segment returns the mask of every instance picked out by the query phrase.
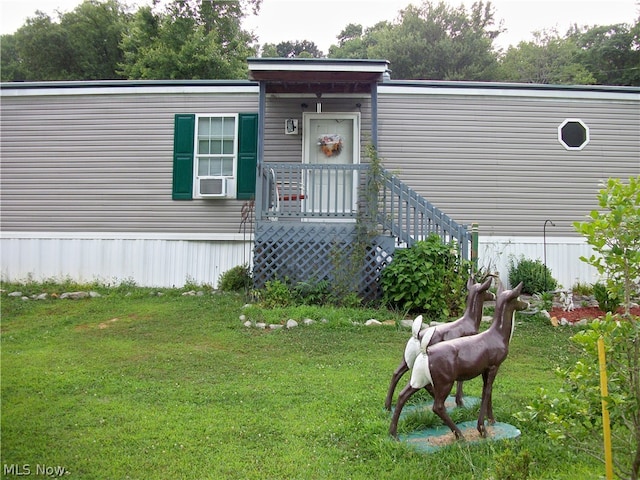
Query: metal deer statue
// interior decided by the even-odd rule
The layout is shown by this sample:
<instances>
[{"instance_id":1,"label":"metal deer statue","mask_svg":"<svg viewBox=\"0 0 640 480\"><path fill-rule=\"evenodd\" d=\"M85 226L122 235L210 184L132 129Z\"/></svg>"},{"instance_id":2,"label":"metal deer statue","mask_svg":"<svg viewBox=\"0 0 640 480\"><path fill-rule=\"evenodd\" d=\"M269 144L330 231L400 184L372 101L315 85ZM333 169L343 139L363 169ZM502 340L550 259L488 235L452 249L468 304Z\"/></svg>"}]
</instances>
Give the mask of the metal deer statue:
<instances>
[{"instance_id":1,"label":"metal deer statue","mask_svg":"<svg viewBox=\"0 0 640 480\"><path fill-rule=\"evenodd\" d=\"M413 367L414 363L420 352L421 342L425 336L430 338L427 345L433 345L440 342L464 336L473 335L478 333L483 311L483 305L485 301L495 300L495 296L489 290L493 279L489 277L482 283L476 283L470 278L467 283L468 293L466 303L466 309L462 317L452 322L421 330L422 324L422 316L418 316L414 321L412 327L412 336L407 343L402 361L394 372L391 381L385 401L385 408L390 411L392 400L397 384L403 375ZM463 406L463 399L462 381L458 381L456 392L456 405Z\"/></svg>"},{"instance_id":2,"label":"metal deer statue","mask_svg":"<svg viewBox=\"0 0 640 480\"><path fill-rule=\"evenodd\" d=\"M397 424L403 407L408 399L422 388L426 388L435 400L432 409L454 433L457 439L464 439L463 434L447 413L445 406L445 400L451 391L454 382L461 380L465 381L482 375L483 381L482 396L477 428L482 437L487 436L484 422L485 414L491 423L495 423L492 407L492 385L501 364L507 356L510 342L513 332L515 311L527 309L529 304L518 299L524 284L520 283L517 287L511 290L503 290L500 283L493 321L487 330L478 334L442 342L429 346L423 337L421 346L422 351L415 361L410 382L400 393L392 419L389 432L392 436L397 437Z\"/></svg>"}]
</instances>

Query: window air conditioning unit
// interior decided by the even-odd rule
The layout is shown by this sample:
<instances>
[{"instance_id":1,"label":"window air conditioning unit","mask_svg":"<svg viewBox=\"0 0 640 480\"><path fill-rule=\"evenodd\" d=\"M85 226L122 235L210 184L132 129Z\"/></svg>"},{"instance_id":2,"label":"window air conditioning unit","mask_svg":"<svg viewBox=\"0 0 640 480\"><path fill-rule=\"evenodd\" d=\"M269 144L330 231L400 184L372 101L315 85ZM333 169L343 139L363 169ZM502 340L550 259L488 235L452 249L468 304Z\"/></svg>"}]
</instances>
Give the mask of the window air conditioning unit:
<instances>
[{"instance_id":1,"label":"window air conditioning unit","mask_svg":"<svg viewBox=\"0 0 640 480\"><path fill-rule=\"evenodd\" d=\"M223 198L227 196L227 177L205 177L199 179L199 192L200 196L210 198Z\"/></svg>"}]
</instances>

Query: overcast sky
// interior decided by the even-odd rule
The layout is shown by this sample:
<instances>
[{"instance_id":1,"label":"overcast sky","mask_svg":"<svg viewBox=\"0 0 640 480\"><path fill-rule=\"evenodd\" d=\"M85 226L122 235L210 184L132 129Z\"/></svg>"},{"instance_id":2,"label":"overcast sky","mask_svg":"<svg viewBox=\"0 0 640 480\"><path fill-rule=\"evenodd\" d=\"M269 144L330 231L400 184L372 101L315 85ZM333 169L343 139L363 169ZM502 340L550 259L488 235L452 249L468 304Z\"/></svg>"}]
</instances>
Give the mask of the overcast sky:
<instances>
[{"instance_id":1,"label":"overcast sky","mask_svg":"<svg viewBox=\"0 0 640 480\"><path fill-rule=\"evenodd\" d=\"M382 20L392 20L397 17L399 10L411 3L420 5L421 1L401 0L263 0L259 16L250 16L245 21L245 28L252 30L258 35L260 44L285 41L306 40L313 42L326 54L331 44L337 43L336 37L348 23L356 23L369 27ZM502 47L533 39L532 32L556 27L562 36L574 22L580 26L607 25L617 23L634 23L640 13L640 1L634 0L493 0L496 21L502 21L507 31L498 37L496 44ZM82 1L78 0L0 0L1 34L12 33L39 9L55 18L55 11L67 12L74 9ZM454 7L462 3L469 7L474 0L445 0ZM150 4L150 0L124 0L129 5Z\"/></svg>"}]
</instances>

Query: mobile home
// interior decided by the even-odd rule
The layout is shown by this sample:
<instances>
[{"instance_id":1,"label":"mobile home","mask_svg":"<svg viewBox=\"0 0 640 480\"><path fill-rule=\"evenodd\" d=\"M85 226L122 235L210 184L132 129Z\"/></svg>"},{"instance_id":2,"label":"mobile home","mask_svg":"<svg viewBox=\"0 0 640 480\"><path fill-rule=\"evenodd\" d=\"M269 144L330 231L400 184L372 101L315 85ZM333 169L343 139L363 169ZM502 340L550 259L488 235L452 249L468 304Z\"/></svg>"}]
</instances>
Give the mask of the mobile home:
<instances>
[{"instance_id":1,"label":"mobile home","mask_svg":"<svg viewBox=\"0 0 640 480\"><path fill-rule=\"evenodd\" d=\"M238 264L252 264L258 285L273 277L315 278L330 269L332 252L346 250L365 223L368 230L365 274L373 284L397 247L404 247L434 231L454 243L469 257L471 224L479 225L479 263L499 270L505 279L510 255L543 259L563 286L594 281L594 271L578 259L591 251L571 225L597 206L595 196L602 180L640 175L640 89L629 87L575 86L391 80L388 61L378 60L286 59L248 59L248 81L115 81L11 83L1 84L1 273L4 280L63 278L110 283L129 281L148 286L181 286L188 282L216 285L221 273ZM383 174L371 189L371 160L377 153Z\"/></svg>"}]
</instances>

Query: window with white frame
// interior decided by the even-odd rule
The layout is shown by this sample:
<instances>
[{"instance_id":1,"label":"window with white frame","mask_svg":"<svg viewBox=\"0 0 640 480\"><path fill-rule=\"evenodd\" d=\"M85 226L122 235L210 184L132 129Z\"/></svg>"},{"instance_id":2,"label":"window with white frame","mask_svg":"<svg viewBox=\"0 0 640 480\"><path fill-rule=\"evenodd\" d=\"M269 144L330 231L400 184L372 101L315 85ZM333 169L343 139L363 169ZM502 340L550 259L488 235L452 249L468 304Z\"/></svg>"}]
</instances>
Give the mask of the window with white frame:
<instances>
[{"instance_id":1,"label":"window with white frame","mask_svg":"<svg viewBox=\"0 0 640 480\"><path fill-rule=\"evenodd\" d=\"M195 189L196 195L201 197L214 196L225 196L234 186L229 184L235 176L237 153L237 136L238 128L237 115L198 115L196 119L195 160L196 164L194 170L196 175L195 182Z\"/></svg>"}]
</instances>

